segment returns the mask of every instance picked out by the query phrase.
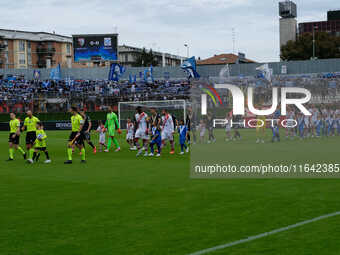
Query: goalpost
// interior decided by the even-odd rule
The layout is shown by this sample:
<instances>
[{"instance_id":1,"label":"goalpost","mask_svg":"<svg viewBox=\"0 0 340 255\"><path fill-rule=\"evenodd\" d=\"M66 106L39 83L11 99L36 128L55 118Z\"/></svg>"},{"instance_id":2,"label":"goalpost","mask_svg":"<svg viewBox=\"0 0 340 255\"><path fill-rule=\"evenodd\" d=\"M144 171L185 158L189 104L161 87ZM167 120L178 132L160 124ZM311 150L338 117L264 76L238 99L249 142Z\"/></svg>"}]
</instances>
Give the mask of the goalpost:
<instances>
[{"instance_id":1,"label":"goalpost","mask_svg":"<svg viewBox=\"0 0 340 255\"><path fill-rule=\"evenodd\" d=\"M160 101L138 101L118 102L118 112L119 124L121 129L125 129L127 120L129 118L134 122L135 111L138 106L142 107L144 112L151 116L150 109L155 108L160 115L163 108L164 109L168 109L169 113L175 116L177 120L183 119L185 122L186 114L186 110L187 104L185 100L164 100Z\"/></svg>"}]
</instances>

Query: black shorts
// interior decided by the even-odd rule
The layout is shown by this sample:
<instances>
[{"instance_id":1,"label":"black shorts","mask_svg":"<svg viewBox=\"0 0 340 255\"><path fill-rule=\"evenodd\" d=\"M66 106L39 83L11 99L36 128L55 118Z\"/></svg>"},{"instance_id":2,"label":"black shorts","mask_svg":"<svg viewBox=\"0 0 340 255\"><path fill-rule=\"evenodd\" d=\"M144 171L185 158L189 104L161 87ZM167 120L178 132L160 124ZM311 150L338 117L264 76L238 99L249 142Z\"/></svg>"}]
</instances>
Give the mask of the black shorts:
<instances>
[{"instance_id":1,"label":"black shorts","mask_svg":"<svg viewBox=\"0 0 340 255\"><path fill-rule=\"evenodd\" d=\"M81 136L82 135L84 140L89 141L91 140L91 137L89 132L81 132Z\"/></svg>"},{"instance_id":2,"label":"black shorts","mask_svg":"<svg viewBox=\"0 0 340 255\"><path fill-rule=\"evenodd\" d=\"M35 149L39 151L41 151L45 152L47 148L45 147L36 147Z\"/></svg>"},{"instance_id":3,"label":"black shorts","mask_svg":"<svg viewBox=\"0 0 340 255\"><path fill-rule=\"evenodd\" d=\"M33 145L36 140L36 132L34 131L30 132L27 132L26 135L26 145L30 145L29 144Z\"/></svg>"},{"instance_id":4,"label":"black shorts","mask_svg":"<svg viewBox=\"0 0 340 255\"><path fill-rule=\"evenodd\" d=\"M81 133L75 141L74 144L80 145L84 145L84 137ZM70 136L69 137L69 142L73 141L73 139L77 136L78 132L71 132Z\"/></svg>"},{"instance_id":5,"label":"black shorts","mask_svg":"<svg viewBox=\"0 0 340 255\"><path fill-rule=\"evenodd\" d=\"M16 135L16 133L10 133L9 136L9 143L11 143L15 145L19 145L20 137L20 135ZM12 136L15 135L15 136L13 139Z\"/></svg>"}]
</instances>

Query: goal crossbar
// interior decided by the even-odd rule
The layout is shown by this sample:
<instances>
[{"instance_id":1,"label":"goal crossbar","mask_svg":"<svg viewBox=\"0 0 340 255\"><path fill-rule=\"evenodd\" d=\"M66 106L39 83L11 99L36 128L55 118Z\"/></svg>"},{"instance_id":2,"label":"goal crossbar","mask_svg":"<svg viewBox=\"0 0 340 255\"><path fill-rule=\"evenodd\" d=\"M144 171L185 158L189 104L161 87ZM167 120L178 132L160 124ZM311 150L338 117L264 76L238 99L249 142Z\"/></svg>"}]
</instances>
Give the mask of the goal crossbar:
<instances>
[{"instance_id":1,"label":"goal crossbar","mask_svg":"<svg viewBox=\"0 0 340 255\"><path fill-rule=\"evenodd\" d=\"M118 105L118 118L120 127L123 129L121 126L121 110L122 105L127 105L136 107L140 106L144 108L151 108L162 109L167 108L166 102L170 102L171 104L167 105L175 105L177 104L183 106L184 119L186 115L186 100L158 100L156 101L131 101L119 102Z\"/></svg>"}]
</instances>

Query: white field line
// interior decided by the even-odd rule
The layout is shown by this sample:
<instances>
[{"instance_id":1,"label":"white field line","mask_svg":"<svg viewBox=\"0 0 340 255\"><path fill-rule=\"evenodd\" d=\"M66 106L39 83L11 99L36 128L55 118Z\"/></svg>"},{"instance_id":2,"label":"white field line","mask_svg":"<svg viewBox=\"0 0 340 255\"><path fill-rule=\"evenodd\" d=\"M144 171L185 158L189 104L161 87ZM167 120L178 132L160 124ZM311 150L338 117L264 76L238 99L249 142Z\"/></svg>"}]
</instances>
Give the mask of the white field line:
<instances>
[{"instance_id":1,"label":"white field line","mask_svg":"<svg viewBox=\"0 0 340 255\"><path fill-rule=\"evenodd\" d=\"M304 221L291 225L281 228L267 232L249 237L247 238L232 242L224 244L209 248L189 254L187 255L200 255L230 247L244 243L250 242L258 239L272 235L289 230L305 225L311 223L325 219L336 216L340 215L340 211L329 214L328 214Z\"/></svg>"}]
</instances>

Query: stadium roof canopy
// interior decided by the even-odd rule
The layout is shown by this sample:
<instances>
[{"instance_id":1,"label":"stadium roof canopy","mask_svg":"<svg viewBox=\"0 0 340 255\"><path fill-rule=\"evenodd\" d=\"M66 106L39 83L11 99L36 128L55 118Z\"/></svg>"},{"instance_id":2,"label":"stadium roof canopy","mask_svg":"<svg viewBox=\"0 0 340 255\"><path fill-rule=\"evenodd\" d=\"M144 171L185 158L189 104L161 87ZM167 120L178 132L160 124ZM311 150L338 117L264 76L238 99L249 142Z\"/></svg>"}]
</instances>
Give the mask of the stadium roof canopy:
<instances>
[{"instance_id":1,"label":"stadium roof canopy","mask_svg":"<svg viewBox=\"0 0 340 255\"><path fill-rule=\"evenodd\" d=\"M12 30L0 29L0 36L1 36L5 37L2 39L13 40L19 40L38 41L36 42L43 41L63 42L67 42L72 43L72 37L65 36L52 33L42 32L34 32L24 31Z\"/></svg>"}]
</instances>

